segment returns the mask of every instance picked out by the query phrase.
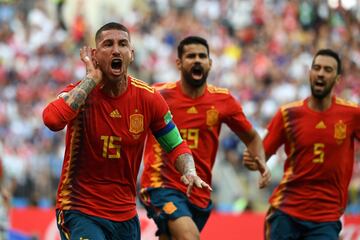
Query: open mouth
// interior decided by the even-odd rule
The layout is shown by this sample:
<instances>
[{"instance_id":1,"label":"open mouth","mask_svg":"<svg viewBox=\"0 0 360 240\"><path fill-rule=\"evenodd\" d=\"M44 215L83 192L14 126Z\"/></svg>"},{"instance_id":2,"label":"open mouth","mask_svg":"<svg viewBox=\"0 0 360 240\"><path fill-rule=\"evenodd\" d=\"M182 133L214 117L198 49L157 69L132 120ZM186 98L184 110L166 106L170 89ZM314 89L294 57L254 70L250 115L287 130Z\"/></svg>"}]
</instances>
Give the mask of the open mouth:
<instances>
[{"instance_id":1,"label":"open mouth","mask_svg":"<svg viewBox=\"0 0 360 240\"><path fill-rule=\"evenodd\" d=\"M324 87L326 85L325 82L326 81L320 80L316 80L315 82L315 86Z\"/></svg>"},{"instance_id":2,"label":"open mouth","mask_svg":"<svg viewBox=\"0 0 360 240\"><path fill-rule=\"evenodd\" d=\"M326 82L320 79L319 79L315 81L314 84L314 89L319 90L323 90L325 88L326 84Z\"/></svg>"},{"instance_id":3,"label":"open mouth","mask_svg":"<svg viewBox=\"0 0 360 240\"><path fill-rule=\"evenodd\" d=\"M111 68L115 70L121 70L122 66L122 60L120 59L113 59L111 63Z\"/></svg>"},{"instance_id":4,"label":"open mouth","mask_svg":"<svg viewBox=\"0 0 360 240\"><path fill-rule=\"evenodd\" d=\"M191 74L194 79L201 79L203 77L204 71L203 67L199 65L195 65L191 70Z\"/></svg>"}]
</instances>

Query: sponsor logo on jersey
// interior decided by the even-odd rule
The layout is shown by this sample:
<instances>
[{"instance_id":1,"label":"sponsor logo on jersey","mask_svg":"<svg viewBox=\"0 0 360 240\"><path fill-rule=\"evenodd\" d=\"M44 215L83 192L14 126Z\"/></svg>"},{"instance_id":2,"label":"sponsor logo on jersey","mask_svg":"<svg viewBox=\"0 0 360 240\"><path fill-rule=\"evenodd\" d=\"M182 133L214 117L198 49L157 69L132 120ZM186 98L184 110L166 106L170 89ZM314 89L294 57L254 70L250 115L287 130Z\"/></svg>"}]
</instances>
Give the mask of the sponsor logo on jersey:
<instances>
[{"instance_id":1,"label":"sponsor logo on jersey","mask_svg":"<svg viewBox=\"0 0 360 240\"><path fill-rule=\"evenodd\" d=\"M322 121L320 121L316 126L315 128L318 129L325 129L326 127L325 123Z\"/></svg>"},{"instance_id":2,"label":"sponsor logo on jersey","mask_svg":"<svg viewBox=\"0 0 360 240\"><path fill-rule=\"evenodd\" d=\"M121 114L119 113L118 109L113 110L110 114L110 117L115 118L121 118Z\"/></svg>"},{"instance_id":3,"label":"sponsor logo on jersey","mask_svg":"<svg viewBox=\"0 0 360 240\"><path fill-rule=\"evenodd\" d=\"M193 106L189 108L189 110L188 108L186 112L189 114L197 114L198 112L196 108L194 107L196 106Z\"/></svg>"}]
</instances>

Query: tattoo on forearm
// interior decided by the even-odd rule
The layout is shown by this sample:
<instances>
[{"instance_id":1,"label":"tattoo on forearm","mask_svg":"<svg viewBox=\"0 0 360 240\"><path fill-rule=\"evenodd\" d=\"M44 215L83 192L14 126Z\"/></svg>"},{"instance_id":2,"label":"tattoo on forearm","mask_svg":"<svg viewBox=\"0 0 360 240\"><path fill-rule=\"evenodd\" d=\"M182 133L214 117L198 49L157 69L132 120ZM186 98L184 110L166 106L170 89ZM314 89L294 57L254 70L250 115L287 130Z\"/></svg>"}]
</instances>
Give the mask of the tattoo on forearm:
<instances>
[{"instance_id":1,"label":"tattoo on forearm","mask_svg":"<svg viewBox=\"0 0 360 240\"><path fill-rule=\"evenodd\" d=\"M69 94L67 98L64 98L69 104L72 109L77 110L83 105L88 95L91 91L96 85L95 81L93 79L89 78L85 78L80 84L69 92Z\"/></svg>"},{"instance_id":2,"label":"tattoo on forearm","mask_svg":"<svg viewBox=\"0 0 360 240\"><path fill-rule=\"evenodd\" d=\"M86 77L88 78L86 78L79 84L79 88L83 90L83 92L84 90L87 96L90 92L96 85L95 81L93 79Z\"/></svg>"},{"instance_id":3,"label":"tattoo on forearm","mask_svg":"<svg viewBox=\"0 0 360 240\"><path fill-rule=\"evenodd\" d=\"M185 154L181 154L177 159L176 164L176 168L184 175L190 174L192 175L196 175L196 172L194 160L191 154L187 153L183 153Z\"/></svg>"},{"instance_id":4,"label":"tattoo on forearm","mask_svg":"<svg viewBox=\"0 0 360 240\"><path fill-rule=\"evenodd\" d=\"M74 92L73 100L70 104L70 107L74 109L74 110L78 110L83 103L84 103L87 96L86 94L80 91L79 91L75 93Z\"/></svg>"}]
</instances>

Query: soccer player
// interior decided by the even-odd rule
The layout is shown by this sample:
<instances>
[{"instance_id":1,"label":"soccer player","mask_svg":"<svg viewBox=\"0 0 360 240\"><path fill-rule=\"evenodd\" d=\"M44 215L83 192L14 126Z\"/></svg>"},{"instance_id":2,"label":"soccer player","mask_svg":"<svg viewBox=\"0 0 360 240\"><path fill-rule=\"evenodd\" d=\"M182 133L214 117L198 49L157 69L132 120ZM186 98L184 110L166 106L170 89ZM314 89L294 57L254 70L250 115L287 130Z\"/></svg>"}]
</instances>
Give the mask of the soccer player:
<instances>
[{"instance_id":1,"label":"soccer player","mask_svg":"<svg viewBox=\"0 0 360 240\"><path fill-rule=\"evenodd\" d=\"M111 22L101 27L97 32L95 37L96 49L85 46L80 51L80 56L86 67L86 78L74 85L69 85L60 93L58 98L47 105L43 112L43 119L46 126L54 131L60 131L67 125L66 140L66 146L62 173L58 189L56 206L58 226L62 240L69 239L127 239L140 240L140 229L138 217L136 211L136 180L142 158L143 149L147 133L150 129L169 156L169 164L174 166L180 173L182 182L187 185L188 193L194 185L201 188L211 189L208 185L197 176L194 161L187 145L182 139L166 103L159 93L143 82L128 74L128 67L134 57L134 51L131 44L129 30L121 24Z\"/></svg>"},{"instance_id":2,"label":"soccer player","mask_svg":"<svg viewBox=\"0 0 360 240\"><path fill-rule=\"evenodd\" d=\"M167 102L182 136L187 142L193 154L199 176L210 184L212 176L211 172L213 167L219 142L219 135L222 123L226 123L248 147L252 154L258 157L255 162L261 167L262 177L259 182L261 187L267 186L270 179L270 173L266 165L264 152L261 139L244 114L241 106L226 89L208 85L206 81L212 64L209 53L209 47L206 40L197 36L189 36L181 41L178 47L178 57L176 61L177 68L180 72L180 80L176 82L162 83L156 85L156 89L158 89ZM141 191L140 198L146 208L149 217L154 220L158 228L157 234L160 239L199 239L200 232L203 228L209 216L213 206L210 197L210 192L195 188L189 198L186 195L186 188L177 182L180 176L164 154L158 143L153 137L149 136L145 147L144 162L144 169L141 181Z\"/></svg>"},{"instance_id":3,"label":"soccer player","mask_svg":"<svg viewBox=\"0 0 360 240\"><path fill-rule=\"evenodd\" d=\"M271 121L268 127L268 132L264 140L264 147L267 158L274 154L280 146L284 144L287 157L284 168L284 176L270 198L270 208L267 214L265 224L265 239L278 239L334 240L339 238L339 233L342 227L340 219L346 207L348 187L352 174L354 162L354 141L360 139L360 108L355 104L336 97L333 93L334 86L339 82L342 68L340 59L337 53L329 49L321 49L315 55L311 67L309 78L312 95L304 100L295 102L282 106ZM258 169L253 163L251 154L247 152L244 155L244 164L251 169Z\"/></svg>"}]
</instances>

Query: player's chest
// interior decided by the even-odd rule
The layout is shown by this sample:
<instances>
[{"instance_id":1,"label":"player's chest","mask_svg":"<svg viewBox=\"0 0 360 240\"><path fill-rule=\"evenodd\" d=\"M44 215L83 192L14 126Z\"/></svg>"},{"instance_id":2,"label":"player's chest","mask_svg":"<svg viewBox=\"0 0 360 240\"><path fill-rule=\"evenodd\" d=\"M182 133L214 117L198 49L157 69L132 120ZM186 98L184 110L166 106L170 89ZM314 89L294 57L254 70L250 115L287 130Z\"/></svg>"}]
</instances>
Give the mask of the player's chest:
<instances>
[{"instance_id":1,"label":"player's chest","mask_svg":"<svg viewBox=\"0 0 360 240\"><path fill-rule=\"evenodd\" d=\"M289 129L291 129L291 135L294 135L298 143L302 145L310 145L316 142L320 142L329 145L340 145L344 143L348 139L349 139L352 133L352 122L348 119L340 114L336 115L325 115L321 116L320 114L309 117L310 116L306 116L300 117L296 119L289 123Z\"/></svg>"},{"instance_id":2,"label":"player's chest","mask_svg":"<svg viewBox=\"0 0 360 240\"><path fill-rule=\"evenodd\" d=\"M146 130L149 126L149 116L147 116L142 105L130 104L126 104L119 102L107 102L103 101L97 102L94 101L87 104L81 114L82 121L87 133L91 136L95 136L102 139L115 139L122 144L131 144L135 145L143 141L146 135Z\"/></svg>"},{"instance_id":3,"label":"player's chest","mask_svg":"<svg viewBox=\"0 0 360 240\"><path fill-rule=\"evenodd\" d=\"M179 128L187 128L195 126L200 129L204 129L218 128L221 123L221 120L223 116L223 110L218 104L209 102L182 101L182 102L169 101L168 103L175 123L177 124Z\"/></svg>"}]
</instances>

